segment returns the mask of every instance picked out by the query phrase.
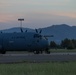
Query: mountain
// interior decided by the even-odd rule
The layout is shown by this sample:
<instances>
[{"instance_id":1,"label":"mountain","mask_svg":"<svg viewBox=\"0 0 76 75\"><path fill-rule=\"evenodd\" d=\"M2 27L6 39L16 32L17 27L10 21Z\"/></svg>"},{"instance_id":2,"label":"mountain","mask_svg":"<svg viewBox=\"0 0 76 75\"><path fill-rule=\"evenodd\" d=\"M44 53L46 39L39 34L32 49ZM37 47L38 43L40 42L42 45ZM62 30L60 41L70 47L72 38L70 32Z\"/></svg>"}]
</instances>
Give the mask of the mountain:
<instances>
[{"instance_id":1,"label":"mountain","mask_svg":"<svg viewBox=\"0 0 76 75\"><path fill-rule=\"evenodd\" d=\"M63 40L66 38L72 39L76 39L76 26L71 26L64 24L60 24L62 25L53 25L49 27L41 29L43 30L42 34L50 35L48 34L53 35L55 36L53 37L48 38L50 42L51 40L57 42L55 43L60 43L62 39Z\"/></svg>"},{"instance_id":2,"label":"mountain","mask_svg":"<svg viewBox=\"0 0 76 75\"><path fill-rule=\"evenodd\" d=\"M41 28L42 29L42 33L40 34L45 35L54 35L54 37L50 37L48 38L50 42L51 41L55 41L56 43L60 43L62 39L63 40L66 38L72 39L76 39L76 26L71 26L64 24L60 24L62 25L53 25L49 27ZM9 32L7 33L11 32L9 33L14 32L20 32L20 28L18 27L14 27L14 28L4 30L0 30L3 32L6 33ZM35 30L34 29L24 28L23 29L24 33L27 29L28 32L35 32ZM40 30L40 29L39 28L39 30Z\"/></svg>"},{"instance_id":3,"label":"mountain","mask_svg":"<svg viewBox=\"0 0 76 75\"><path fill-rule=\"evenodd\" d=\"M21 32L20 27L16 27L12 28L3 30L0 30L1 31L5 33L9 33L16 32ZM24 33L27 29L28 32L34 32L34 30L29 28L22 28L22 29Z\"/></svg>"}]
</instances>

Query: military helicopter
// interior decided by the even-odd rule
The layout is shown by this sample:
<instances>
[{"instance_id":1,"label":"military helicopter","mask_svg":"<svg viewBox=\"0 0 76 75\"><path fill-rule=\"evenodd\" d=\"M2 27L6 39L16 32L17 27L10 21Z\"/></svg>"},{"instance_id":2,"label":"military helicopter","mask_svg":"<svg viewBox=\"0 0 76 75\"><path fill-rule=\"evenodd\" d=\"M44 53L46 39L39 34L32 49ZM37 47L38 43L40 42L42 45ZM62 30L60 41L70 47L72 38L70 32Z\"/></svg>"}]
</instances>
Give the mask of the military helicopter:
<instances>
[{"instance_id":1,"label":"military helicopter","mask_svg":"<svg viewBox=\"0 0 76 75\"><path fill-rule=\"evenodd\" d=\"M34 54L38 54L43 52L44 50L46 54L47 52L49 55L50 52L48 48L49 48L49 44L47 38L48 37L54 37L52 35L50 36L45 36L41 35L42 30L39 30L39 32L36 28L35 31L37 32L27 32L27 29L24 33L22 29L23 28L20 28L21 32L6 33L1 32L0 35L0 53L3 54L4 54L8 51L24 51L33 52Z\"/></svg>"}]
</instances>

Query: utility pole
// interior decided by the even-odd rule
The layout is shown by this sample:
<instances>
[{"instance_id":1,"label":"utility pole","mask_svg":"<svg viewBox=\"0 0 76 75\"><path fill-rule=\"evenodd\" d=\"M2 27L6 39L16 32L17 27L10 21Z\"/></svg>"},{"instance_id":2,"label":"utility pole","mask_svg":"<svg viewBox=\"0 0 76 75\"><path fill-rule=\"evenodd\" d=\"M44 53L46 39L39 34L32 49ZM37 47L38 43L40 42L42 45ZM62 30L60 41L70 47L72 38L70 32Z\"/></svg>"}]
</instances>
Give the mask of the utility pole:
<instances>
[{"instance_id":1,"label":"utility pole","mask_svg":"<svg viewBox=\"0 0 76 75\"><path fill-rule=\"evenodd\" d=\"M21 32L23 32L22 27L22 21L25 21L23 20L25 19L21 18L17 20L20 21L20 28Z\"/></svg>"}]
</instances>

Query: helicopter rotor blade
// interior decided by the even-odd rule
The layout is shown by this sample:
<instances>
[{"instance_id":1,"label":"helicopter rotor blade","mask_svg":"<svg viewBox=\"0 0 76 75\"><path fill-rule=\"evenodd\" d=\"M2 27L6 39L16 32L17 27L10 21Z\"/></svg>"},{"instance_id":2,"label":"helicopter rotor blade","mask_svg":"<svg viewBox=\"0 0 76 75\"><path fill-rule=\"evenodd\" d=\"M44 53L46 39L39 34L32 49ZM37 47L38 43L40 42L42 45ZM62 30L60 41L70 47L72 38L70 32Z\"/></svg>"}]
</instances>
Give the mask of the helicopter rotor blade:
<instances>
[{"instance_id":1,"label":"helicopter rotor blade","mask_svg":"<svg viewBox=\"0 0 76 75\"><path fill-rule=\"evenodd\" d=\"M41 34L42 32L42 28L39 33Z\"/></svg>"},{"instance_id":2,"label":"helicopter rotor blade","mask_svg":"<svg viewBox=\"0 0 76 75\"><path fill-rule=\"evenodd\" d=\"M28 30L24 31L27 32L27 31Z\"/></svg>"},{"instance_id":3,"label":"helicopter rotor blade","mask_svg":"<svg viewBox=\"0 0 76 75\"><path fill-rule=\"evenodd\" d=\"M55 37L52 35L44 35L44 37Z\"/></svg>"},{"instance_id":4,"label":"helicopter rotor blade","mask_svg":"<svg viewBox=\"0 0 76 75\"><path fill-rule=\"evenodd\" d=\"M23 32L22 28L20 28L21 32Z\"/></svg>"},{"instance_id":5,"label":"helicopter rotor blade","mask_svg":"<svg viewBox=\"0 0 76 75\"><path fill-rule=\"evenodd\" d=\"M38 31L39 30L35 29L36 33L38 33Z\"/></svg>"},{"instance_id":6,"label":"helicopter rotor blade","mask_svg":"<svg viewBox=\"0 0 76 75\"><path fill-rule=\"evenodd\" d=\"M48 40L48 38L44 36L45 39Z\"/></svg>"}]
</instances>

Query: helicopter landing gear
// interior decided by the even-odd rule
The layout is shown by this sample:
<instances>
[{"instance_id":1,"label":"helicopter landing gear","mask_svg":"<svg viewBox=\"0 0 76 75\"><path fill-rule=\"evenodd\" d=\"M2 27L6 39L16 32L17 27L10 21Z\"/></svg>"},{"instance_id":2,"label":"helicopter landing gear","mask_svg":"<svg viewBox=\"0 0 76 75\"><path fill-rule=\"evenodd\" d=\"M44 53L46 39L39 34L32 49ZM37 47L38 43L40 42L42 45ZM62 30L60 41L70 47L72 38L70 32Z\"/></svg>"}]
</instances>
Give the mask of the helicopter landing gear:
<instances>
[{"instance_id":1,"label":"helicopter landing gear","mask_svg":"<svg viewBox=\"0 0 76 75\"><path fill-rule=\"evenodd\" d=\"M50 52L48 48L45 50L45 53L50 54Z\"/></svg>"},{"instance_id":2,"label":"helicopter landing gear","mask_svg":"<svg viewBox=\"0 0 76 75\"><path fill-rule=\"evenodd\" d=\"M34 54L42 54L43 53L42 49L41 51L34 51Z\"/></svg>"},{"instance_id":3,"label":"helicopter landing gear","mask_svg":"<svg viewBox=\"0 0 76 75\"><path fill-rule=\"evenodd\" d=\"M1 54L5 54L7 52L3 50L1 51L0 52Z\"/></svg>"}]
</instances>

